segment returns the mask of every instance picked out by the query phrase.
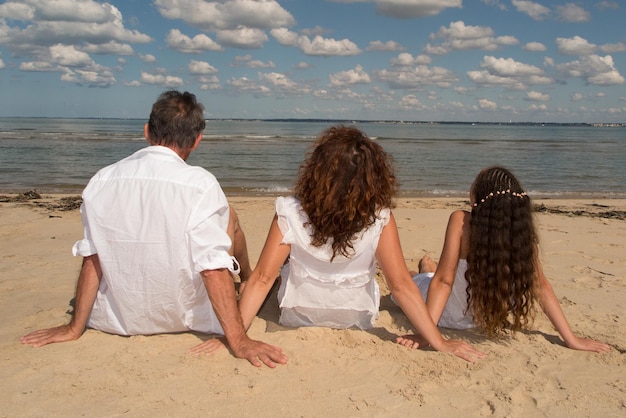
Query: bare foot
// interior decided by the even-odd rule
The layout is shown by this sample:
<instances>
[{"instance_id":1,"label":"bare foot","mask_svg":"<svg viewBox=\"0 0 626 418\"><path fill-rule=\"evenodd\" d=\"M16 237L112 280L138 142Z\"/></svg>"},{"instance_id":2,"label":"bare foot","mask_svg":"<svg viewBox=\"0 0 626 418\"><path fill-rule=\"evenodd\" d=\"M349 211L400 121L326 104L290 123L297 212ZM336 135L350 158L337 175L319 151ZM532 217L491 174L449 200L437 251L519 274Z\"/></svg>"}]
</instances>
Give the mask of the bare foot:
<instances>
[{"instance_id":1,"label":"bare foot","mask_svg":"<svg viewBox=\"0 0 626 418\"><path fill-rule=\"evenodd\" d=\"M426 273L435 272L437 267L437 265L433 259L427 254L426 253L418 263L419 273Z\"/></svg>"}]
</instances>

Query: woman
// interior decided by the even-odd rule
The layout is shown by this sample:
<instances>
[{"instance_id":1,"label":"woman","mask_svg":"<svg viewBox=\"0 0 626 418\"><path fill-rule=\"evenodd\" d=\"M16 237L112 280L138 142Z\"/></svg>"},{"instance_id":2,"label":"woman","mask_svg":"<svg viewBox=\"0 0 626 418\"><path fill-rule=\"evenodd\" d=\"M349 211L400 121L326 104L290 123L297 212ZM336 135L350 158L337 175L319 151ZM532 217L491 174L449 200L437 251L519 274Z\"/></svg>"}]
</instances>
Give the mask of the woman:
<instances>
[{"instance_id":1,"label":"woman","mask_svg":"<svg viewBox=\"0 0 626 418\"><path fill-rule=\"evenodd\" d=\"M444 339L429 316L422 295L412 282L403 256L395 220L391 212L392 202L397 186L390 158L380 146L354 127L335 126L323 132L300 169L294 196L277 199L275 216L258 263L244 289L240 301L240 309L245 327L249 326L275 281L282 265L280 288L278 294L281 311L280 323L287 326L324 326L336 328L357 327L363 329L372 328L378 315L379 291L375 276L377 265L381 267L392 295L414 326L436 350L452 353L469 361L485 356L464 342Z\"/></svg>"}]
</instances>

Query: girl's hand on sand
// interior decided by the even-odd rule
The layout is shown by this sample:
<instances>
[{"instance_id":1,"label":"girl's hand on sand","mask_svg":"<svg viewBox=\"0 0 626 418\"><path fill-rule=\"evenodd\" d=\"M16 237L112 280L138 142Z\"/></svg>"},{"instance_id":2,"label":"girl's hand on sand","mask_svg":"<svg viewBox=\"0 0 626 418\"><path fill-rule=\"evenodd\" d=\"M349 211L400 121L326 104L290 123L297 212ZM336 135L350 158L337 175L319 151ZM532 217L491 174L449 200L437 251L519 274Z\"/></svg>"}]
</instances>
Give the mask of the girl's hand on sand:
<instances>
[{"instance_id":1,"label":"girl's hand on sand","mask_svg":"<svg viewBox=\"0 0 626 418\"><path fill-rule=\"evenodd\" d=\"M56 343L77 340L82 334L82 332L78 333L71 328L69 324L61 326L35 331L26 335L21 337L20 340L23 344L28 344L34 347L40 347L52 343Z\"/></svg>"},{"instance_id":2,"label":"girl's hand on sand","mask_svg":"<svg viewBox=\"0 0 626 418\"><path fill-rule=\"evenodd\" d=\"M475 349L470 345L463 341L457 340L445 340L443 346L439 351L453 354L469 362L473 363L475 360L485 358L487 355Z\"/></svg>"},{"instance_id":3,"label":"girl's hand on sand","mask_svg":"<svg viewBox=\"0 0 626 418\"><path fill-rule=\"evenodd\" d=\"M396 342L401 345L408 348L412 349L425 348L429 346L428 341L419 334L407 334L409 335L404 335L396 338Z\"/></svg>"},{"instance_id":4,"label":"girl's hand on sand","mask_svg":"<svg viewBox=\"0 0 626 418\"><path fill-rule=\"evenodd\" d=\"M569 348L577 350L589 351L601 353L605 353L610 351L611 349L609 345L590 339L583 338L574 336L572 341L566 343Z\"/></svg>"}]
</instances>

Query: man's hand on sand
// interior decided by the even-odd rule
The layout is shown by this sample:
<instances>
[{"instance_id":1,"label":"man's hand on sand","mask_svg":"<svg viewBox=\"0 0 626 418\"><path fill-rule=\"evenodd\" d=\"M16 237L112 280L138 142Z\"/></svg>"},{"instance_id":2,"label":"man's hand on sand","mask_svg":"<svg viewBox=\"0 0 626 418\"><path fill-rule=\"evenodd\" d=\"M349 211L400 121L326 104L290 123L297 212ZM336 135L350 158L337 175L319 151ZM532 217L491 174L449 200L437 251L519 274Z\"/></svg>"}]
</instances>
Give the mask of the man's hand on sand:
<instances>
[{"instance_id":1,"label":"man's hand on sand","mask_svg":"<svg viewBox=\"0 0 626 418\"><path fill-rule=\"evenodd\" d=\"M275 368L277 364L287 364L287 358L282 352L281 348L248 338L236 347L230 347L234 356L238 358L247 359L254 367L259 367L263 364L271 368ZM212 354L223 348L229 347L224 337L210 339L192 348L189 352L195 355L199 355L204 353L208 354Z\"/></svg>"},{"instance_id":2,"label":"man's hand on sand","mask_svg":"<svg viewBox=\"0 0 626 418\"><path fill-rule=\"evenodd\" d=\"M77 333L69 324L66 325L35 331L21 337L20 340L23 344L28 344L34 347L40 347L52 343L56 343L77 340L82 334L82 332Z\"/></svg>"}]
</instances>

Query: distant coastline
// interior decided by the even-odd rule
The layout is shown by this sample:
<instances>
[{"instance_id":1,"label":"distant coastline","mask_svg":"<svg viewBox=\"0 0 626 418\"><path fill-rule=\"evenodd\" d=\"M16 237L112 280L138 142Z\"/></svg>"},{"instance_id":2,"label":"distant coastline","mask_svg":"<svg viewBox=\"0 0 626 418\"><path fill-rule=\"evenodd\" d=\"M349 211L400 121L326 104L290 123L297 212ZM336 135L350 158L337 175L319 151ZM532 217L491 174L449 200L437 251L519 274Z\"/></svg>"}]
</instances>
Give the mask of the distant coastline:
<instances>
[{"instance_id":1,"label":"distant coastline","mask_svg":"<svg viewBox=\"0 0 626 418\"><path fill-rule=\"evenodd\" d=\"M543 126L566 127L611 127L622 128L626 127L626 122L621 123L597 122L533 122L529 121L523 122L496 122L474 121L428 121L384 120L339 119L298 118L206 118L206 121L225 121L246 122L313 123L344 124L395 124L418 125L464 125L495 126ZM144 118L90 117L63 117L19 116L0 116L0 119L39 119L94 120L144 120Z\"/></svg>"},{"instance_id":2,"label":"distant coastline","mask_svg":"<svg viewBox=\"0 0 626 418\"><path fill-rule=\"evenodd\" d=\"M292 122L342 124L354 123L365 124L396 124L419 125L469 125L498 126L506 125L515 126L527 126L584 127L626 127L626 123L588 123L584 122L574 123L544 122L487 122L475 121L471 122L465 121L415 121L393 120L368 120L346 119L293 119L287 118L283 119L279 118L265 119L241 118L208 118L207 121L231 121L244 122L248 121L253 122Z\"/></svg>"}]
</instances>

